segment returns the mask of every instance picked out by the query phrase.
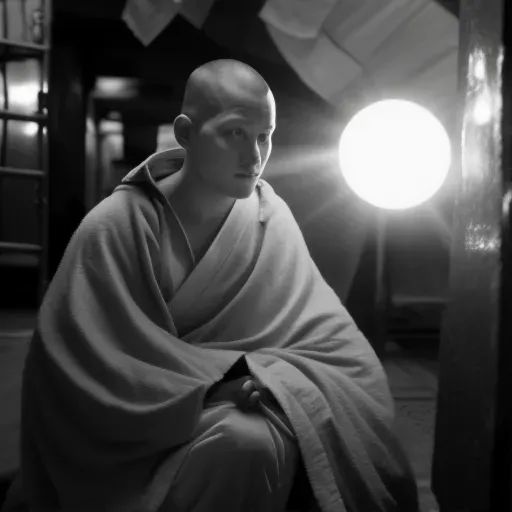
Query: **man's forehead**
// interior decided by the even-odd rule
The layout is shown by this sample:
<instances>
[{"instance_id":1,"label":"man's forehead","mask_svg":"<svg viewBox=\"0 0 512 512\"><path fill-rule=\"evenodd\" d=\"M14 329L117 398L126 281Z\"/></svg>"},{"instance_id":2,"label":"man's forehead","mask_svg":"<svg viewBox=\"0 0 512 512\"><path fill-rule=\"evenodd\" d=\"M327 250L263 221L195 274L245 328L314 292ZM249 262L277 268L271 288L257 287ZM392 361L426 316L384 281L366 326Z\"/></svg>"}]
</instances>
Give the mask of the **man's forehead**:
<instances>
[{"instance_id":1,"label":"man's forehead","mask_svg":"<svg viewBox=\"0 0 512 512\"><path fill-rule=\"evenodd\" d=\"M274 128L275 120L273 110L270 106L266 107L246 105L241 105L228 108L224 108L214 117L215 121L223 124L235 121L239 121L247 123L255 122L259 123L263 123L270 128Z\"/></svg>"}]
</instances>

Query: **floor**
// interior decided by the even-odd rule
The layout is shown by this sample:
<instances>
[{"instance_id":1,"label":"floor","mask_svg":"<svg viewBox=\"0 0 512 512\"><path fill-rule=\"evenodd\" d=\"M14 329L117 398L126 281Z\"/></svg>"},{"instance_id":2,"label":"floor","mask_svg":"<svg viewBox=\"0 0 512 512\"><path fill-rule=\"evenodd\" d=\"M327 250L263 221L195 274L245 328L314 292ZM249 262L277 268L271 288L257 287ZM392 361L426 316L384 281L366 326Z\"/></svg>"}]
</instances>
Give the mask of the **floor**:
<instances>
[{"instance_id":1,"label":"floor","mask_svg":"<svg viewBox=\"0 0 512 512\"><path fill-rule=\"evenodd\" d=\"M31 311L23 311L9 312L0 310L0 449L0 504L7 490L8 483L19 466L18 444L19 440L19 398L13 399L13 395L18 397L21 389L21 371L28 348L28 344L35 322L35 314Z\"/></svg>"},{"instance_id":2,"label":"floor","mask_svg":"<svg viewBox=\"0 0 512 512\"><path fill-rule=\"evenodd\" d=\"M383 361L389 380L396 407L396 417L395 428L410 458L416 477L420 493L421 512L438 512L438 506L430 488L430 479L437 390L437 362L434 355L405 350L392 343L388 343ZM9 398L19 391L21 380L20 369L23 363L31 333L35 323L35 314L30 311L22 311L10 312L0 311L0 411L0 440L2 444L0 459L0 479L9 477L15 470L18 465L18 436L19 414L16 402Z\"/></svg>"},{"instance_id":3,"label":"floor","mask_svg":"<svg viewBox=\"0 0 512 512\"><path fill-rule=\"evenodd\" d=\"M395 429L410 459L418 484L421 512L438 512L439 508L436 500L430 488L436 407L438 363L434 354L424 353L419 354L412 351L402 351L392 343L383 359L383 363L387 373L396 408L395 421Z\"/></svg>"}]
</instances>

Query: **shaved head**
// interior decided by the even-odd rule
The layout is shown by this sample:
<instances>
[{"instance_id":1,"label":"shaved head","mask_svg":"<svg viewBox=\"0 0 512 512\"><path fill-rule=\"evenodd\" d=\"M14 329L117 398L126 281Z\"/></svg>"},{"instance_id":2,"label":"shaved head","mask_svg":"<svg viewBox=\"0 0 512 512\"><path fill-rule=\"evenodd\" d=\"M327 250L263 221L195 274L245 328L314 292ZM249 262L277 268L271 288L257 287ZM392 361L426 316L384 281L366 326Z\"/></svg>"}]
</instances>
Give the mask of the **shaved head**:
<instances>
[{"instance_id":1,"label":"shaved head","mask_svg":"<svg viewBox=\"0 0 512 512\"><path fill-rule=\"evenodd\" d=\"M189 184L193 183L196 190L207 190L221 201L247 197L251 195L264 169L272 148L272 135L275 129L275 102L271 90L261 75L248 65L234 60L216 60L201 66L192 73L187 82L181 113L175 120L174 129L177 142L186 150L183 171Z\"/></svg>"},{"instance_id":2,"label":"shaved head","mask_svg":"<svg viewBox=\"0 0 512 512\"><path fill-rule=\"evenodd\" d=\"M187 82L181 113L187 116L195 124L201 124L229 108L240 106L249 107L262 101L269 101L275 110L273 95L268 85L261 75L251 67L241 62L234 60L217 60L205 64L196 69L190 76Z\"/></svg>"}]
</instances>

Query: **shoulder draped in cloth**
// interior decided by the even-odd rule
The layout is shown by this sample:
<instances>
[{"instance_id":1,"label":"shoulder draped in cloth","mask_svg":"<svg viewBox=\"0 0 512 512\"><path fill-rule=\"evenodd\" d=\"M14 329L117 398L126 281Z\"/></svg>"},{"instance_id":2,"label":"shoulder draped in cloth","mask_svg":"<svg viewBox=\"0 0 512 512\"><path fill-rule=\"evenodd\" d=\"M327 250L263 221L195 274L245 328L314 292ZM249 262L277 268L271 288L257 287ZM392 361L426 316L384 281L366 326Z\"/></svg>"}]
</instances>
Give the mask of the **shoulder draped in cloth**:
<instances>
[{"instance_id":1,"label":"shoulder draped in cloth","mask_svg":"<svg viewBox=\"0 0 512 512\"><path fill-rule=\"evenodd\" d=\"M263 180L250 198L237 201L207 253L181 285L177 281L171 233L184 235L171 207L154 182L171 169L169 163L182 155L179 149L155 154L127 175L119 187L87 215L73 237L44 300L25 369L23 396L23 476L31 497L41 510L52 510L58 502L64 511L154 512L162 504L177 469L172 456L189 440L201 416L205 394L243 355L253 376L271 390L293 427L316 500L323 512L358 511L416 511L416 487L402 451L392 432L393 405L384 371L371 347L311 259L301 232L287 206Z\"/></svg>"}]
</instances>

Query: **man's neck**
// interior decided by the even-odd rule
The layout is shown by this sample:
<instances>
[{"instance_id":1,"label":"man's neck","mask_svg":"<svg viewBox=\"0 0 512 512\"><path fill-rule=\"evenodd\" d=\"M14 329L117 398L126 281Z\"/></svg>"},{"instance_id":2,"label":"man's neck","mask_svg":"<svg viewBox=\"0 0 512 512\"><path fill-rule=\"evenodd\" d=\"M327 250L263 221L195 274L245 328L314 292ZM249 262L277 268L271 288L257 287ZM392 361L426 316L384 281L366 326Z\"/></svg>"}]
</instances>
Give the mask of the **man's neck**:
<instances>
[{"instance_id":1,"label":"man's neck","mask_svg":"<svg viewBox=\"0 0 512 512\"><path fill-rule=\"evenodd\" d=\"M225 197L212 190L194 173L184 165L180 173L181 175L177 185L171 194L170 200L181 222L190 225L196 225L212 223L220 223L225 219L235 203L235 199Z\"/></svg>"}]
</instances>

